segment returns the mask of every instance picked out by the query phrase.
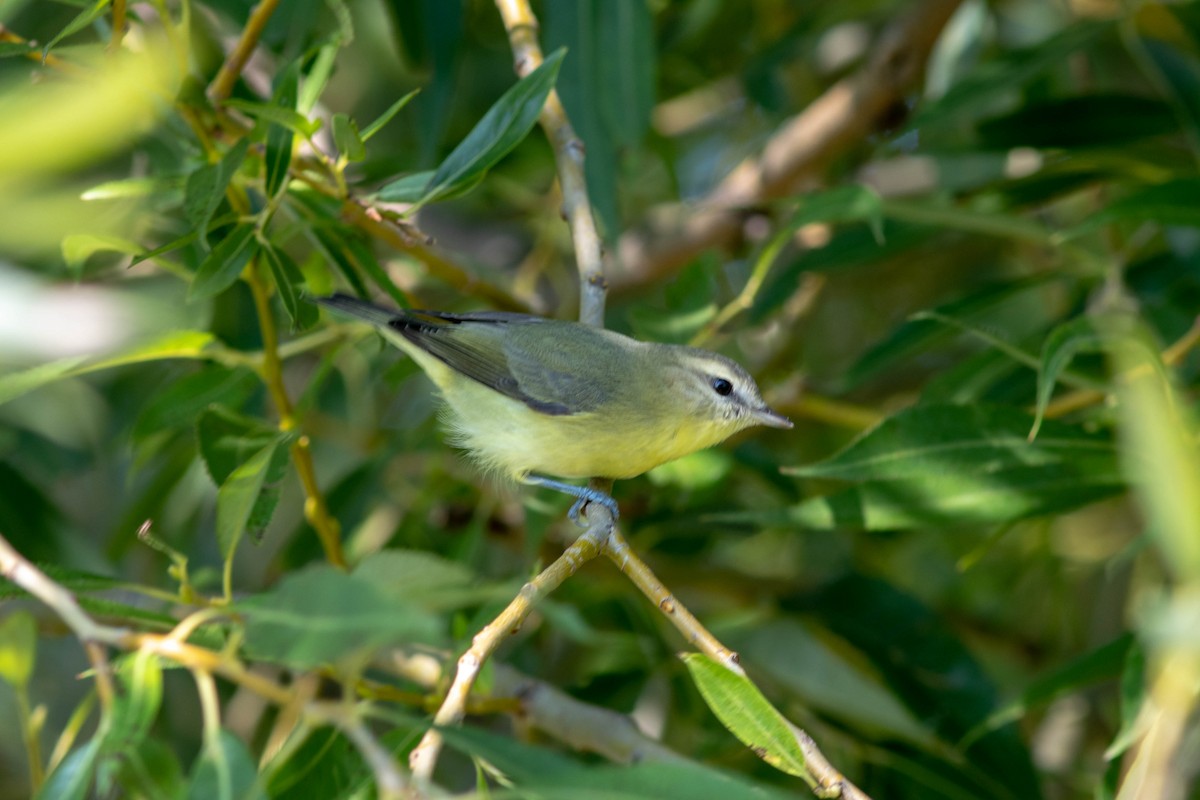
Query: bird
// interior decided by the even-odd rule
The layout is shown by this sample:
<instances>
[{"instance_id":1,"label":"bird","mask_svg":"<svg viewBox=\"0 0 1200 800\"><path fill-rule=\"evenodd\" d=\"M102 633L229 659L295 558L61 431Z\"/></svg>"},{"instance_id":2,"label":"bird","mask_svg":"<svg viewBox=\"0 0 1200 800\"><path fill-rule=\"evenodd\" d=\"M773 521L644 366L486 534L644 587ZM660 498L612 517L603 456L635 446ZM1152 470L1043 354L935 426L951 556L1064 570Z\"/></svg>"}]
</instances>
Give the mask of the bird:
<instances>
[{"instance_id":1,"label":"bird","mask_svg":"<svg viewBox=\"0 0 1200 800\"><path fill-rule=\"evenodd\" d=\"M589 502L607 506L614 522L620 517L617 503L608 493L560 479L626 479L715 444L744 429L758 425L790 430L792 422L766 405L754 380L740 364L718 353L680 345L642 341L599 327L519 313L490 311L460 313L387 308L341 293L312 299L323 307L374 326L385 339L409 355L436 385L444 402L442 418L451 443L465 450L485 472L496 472L519 483L553 489L577 498L568 515L575 523Z\"/></svg>"}]
</instances>

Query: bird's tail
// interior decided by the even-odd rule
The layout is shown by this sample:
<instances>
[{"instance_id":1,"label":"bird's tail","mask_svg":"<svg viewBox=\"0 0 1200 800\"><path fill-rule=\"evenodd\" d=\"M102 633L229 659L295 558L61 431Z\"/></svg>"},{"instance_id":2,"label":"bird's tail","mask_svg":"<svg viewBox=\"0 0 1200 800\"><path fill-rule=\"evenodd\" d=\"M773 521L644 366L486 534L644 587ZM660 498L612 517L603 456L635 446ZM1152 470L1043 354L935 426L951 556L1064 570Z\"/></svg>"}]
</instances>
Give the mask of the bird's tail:
<instances>
[{"instance_id":1,"label":"bird's tail","mask_svg":"<svg viewBox=\"0 0 1200 800\"><path fill-rule=\"evenodd\" d=\"M316 297L310 298L316 303L344 314L378 326L383 326L403 315L396 310L387 309L348 295L339 293L325 297Z\"/></svg>"}]
</instances>

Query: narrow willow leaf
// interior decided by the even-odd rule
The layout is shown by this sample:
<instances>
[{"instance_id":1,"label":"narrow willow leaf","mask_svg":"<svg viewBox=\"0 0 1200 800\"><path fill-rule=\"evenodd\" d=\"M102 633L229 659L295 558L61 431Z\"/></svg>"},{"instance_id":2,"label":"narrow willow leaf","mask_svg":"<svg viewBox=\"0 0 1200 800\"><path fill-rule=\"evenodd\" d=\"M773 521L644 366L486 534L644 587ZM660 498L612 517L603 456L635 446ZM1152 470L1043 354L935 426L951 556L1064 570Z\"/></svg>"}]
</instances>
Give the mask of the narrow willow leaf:
<instances>
[{"instance_id":1,"label":"narrow willow leaf","mask_svg":"<svg viewBox=\"0 0 1200 800\"><path fill-rule=\"evenodd\" d=\"M14 42L4 41L0 43L0 58L7 58L17 56L28 56L38 50L35 44L27 42Z\"/></svg>"},{"instance_id":2,"label":"narrow willow leaf","mask_svg":"<svg viewBox=\"0 0 1200 800\"><path fill-rule=\"evenodd\" d=\"M322 124L320 120L310 120L292 108L287 108L272 104L235 98L224 101L228 106L242 111L258 119L281 126L307 139L311 138L320 128Z\"/></svg>"},{"instance_id":3,"label":"narrow willow leaf","mask_svg":"<svg viewBox=\"0 0 1200 800\"><path fill-rule=\"evenodd\" d=\"M0 623L0 678L19 691L24 691L33 672L36 654L37 634L36 622L27 611L18 610L11 613Z\"/></svg>"},{"instance_id":4,"label":"narrow willow leaf","mask_svg":"<svg viewBox=\"0 0 1200 800\"><path fill-rule=\"evenodd\" d=\"M43 784L36 795L34 800L82 800L92 796L92 792L96 768L104 741L104 733L102 729L97 731L86 744L70 753L54 770Z\"/></svg>"},{"instance_id":5,"label":"narrow willow leaf","mask_svg":"<svg viewBox=\"0 0 1200 800\"><path fill-rule=\"evenodd\" d=\"M420 89L415 89L399 99L382 114L365 128L361 134L361 139L364 143L369 140L377 133L401 110L420 92Z\"/></svg>"},{"instance_id":6,"label":"narrow willow leaf","mask_svg":"<svg viewBox=\"0 0 1200 800\"><path fill-rule=\"evenodd\" d=\"M1102 352L1120 342L1134 344L1141 340L1134 336L1130 321L1127 317L1115 315L1082 316L1061 325L1054 329L1047 338L1043 347L1038 379L1035 419L1028 438L1032 441L1036 438L1042 425L1043 417L1058 378L1076 355L1085 352Z\"/></svg>"},{"instance_id":7,"label":"narrow willow leaf","mask_svg":"<svg viewBox=\"0 0 1200 800\"><path fill-rule=\"evenodd\" d=\"M236 408L248 398L261 383L253 371L247 368L232 369L220 366L211 366L173 380L158 393L151 396L135 422L132 433L135 439L141 439L164 430L192 425L206 408L218 401Z\"/></svg>"},{"instance_id":8,"label":"narrow willow leaf","mask_svg":"<svg viewBox=\"0 0 1200 800\"><path fill-rule=\"evenodd\" d=\"M629 147L639 144L649 128L654 104L657 73L653 20L649 6L644 0L609 0L595 5L595 24L587 28L595 31L597 51L601 56L597 61L600 111L617 146Z\"/></svg>"},{"instance_id":9,"label":"narrow willow leaf","mask_svg":"<svg viewBox=\"0 0 1200 800\"><path fill-rule=\"evenodd\" d=\"M1200 227L1200 207L1195 202L1195 198L1200 195L1200 178L1188 178L1177 179L1143 188L1116 200L1064 234L1067 239L1092 232L1107 225L1117 222L1154 222L1164 225L1191 227Z\"/></svg>"},{"instance_id":10,"label":"narrow willow leaf","mask_svg":"<svg viewBox=\"0 0 1200 800\"><path fill-rule=\"evenodd\" d=\"M194 230L159 247L147 252L141 252L132 260L131 265L137 265L143 261L150 260L183 247L196 240L200 235L198 230Z\"/></svg>"},{"instance_id":11,"label":"narrow willow leaf","mask_svg":"<svg viewBox=\"0 0 1200 800\"><path fill-rule=\"evenodd\" d=\"M439 626L435 618L411 605L384 594L367 581L325 565L319 565L288 575L272 591L237 604L246 621L246 650L258 658L305 669L336 662L346 657L386 644L404 641L431 641L436 637Z\"/></svg>"},{"instance_id":12,"label":"narrow willow leaf","mask_svg":"<svg viewBox=\"0 0 1200 800\"><path fill-rule=\"evenodd\" d=\"M360 162L367 156L364 142L353 119L343 113L335 113L332 119L333 133L335 146L340 154L349 162Z\"/></svg>"},{"instance_id":13,"label":"narrow willow leaf","mask_svg":"<svg viewBox=\"0 0 1200 800\"><path fill-rule=\"evenodd\" d=\"M787 222L787 228L793 230L815 222L833 222L866 221L877 243L882 244L884 240L883 227L884 214L882 201L878 193L865 185L852 184L801 196L795 210Z\"/></svg>"},{"instance_id":14,"label":"narrow willow leaf","mask_svg":"<svg viewBox=\"0 0 1200 800\"><path fill-rule=\"evenodd\" d=\"M59 380L119 366L157 360L181 358L201 358L215 339L211 333L199 331L177 331L166 334L119 354L91 362L83 357L73 357L44 364L0 376L0 404L8 402L28 392Z\"/></svg>"},{"instance_id":15,"label":"narrow willow leaf","mask_svg":"<svg viewBox=\"0 0 1200 800\"><path fill-rule=\"evenodd\" d=\"M194 768L187 787L187 800L265 800L266 795L260 783L254 761L246 747L238 737L224 729L211 736L206 736L206 743Z\"/></svg>"},{"instance_id":16,"label":"narrow willow leaf","mask_svg":"<svg viewBox=\"0 0 1200 800\"><path fill-rule=\"evenodd\" d=\"M752 682L744 676L733 673L704 654L690 653L682 657L703 698L722 724L757 755L776 769L802 778L812 787L817 783L808 769L793 727L766 699Z\"/></svg>"},{"instance_id":17,"label":"narrow willow leaf","mask_svg":"<svg viewBox=\"0 0 1200 800\"><path fill-rule=\"evenodd\" d=\"M280 435L251 456L247 461L236 468L222 484L217 495L216 533L221 554L224 559L230 558L244 532L257 533L268 523L278 499L278 494L268 481L272 471L279 472L279 465L276 456L285 437Z\"/></svg>"},{"instance_id":18,"label":"narrow willow leaf","mask_svg":"<svg viewBox=\"0 0 1200 800\"><path fill-rule=\"evenodd\" d=\"M311 113L324 90L332 73L337 55L342 45L339 40L321 47L308 72L303 79L295 106L296 110L303 116L308 117Z\"/></svg>"},{"instance_id":19,"label":"narrow willow leaf","mask_svg":"<svg viewBox=\"0 0 1200 800\"><path fill-rule=\"evenodd\" d=\"M427 170L410 174L397 179L381 187L377 195L379 199L387 202L414 203L421 199L434 174L433 170Z\"/></svg>"},{"instance_id":20,"label":"narrow willow leaf","mask_svg":"<svg viewBox=\"0 0 1200 800\"><path fill-rule=\"evenodd\" d=\"M125 690L112 710L110 734L125 747L136 745L146 737L158 715L163 695L163 683L162 668L158 656L146 650L139 650L123 661L119 674Z\"/></svg>"},{"instance_id":21,"label":"narrow willow leaf","mask_svg":"<svg viewBox=\"0 0 1200 800\"><path fill-rule=\"evenodd\" d=\"M1017 699L1001 707L968 733L957 746L965 750L981 736L1020 719L1030 711L1047 705L1059 697L1076 693L1101 683L1119 678L1133 643L1132 634L1125 634L1110 642L1084 654L1044 676L1037 678L1025 688Z\"/></svg>"},{"instance_id":22,"label":"narrow willow leaf","mask_svg":"<svg viewBox=\"0 0 1200 800\"><path fill-rule=\"evenodd\" d=\"M265 150L265 189L268 197L274 197L285 183L293 152L294 131L286 125L273 121L268 127ZM295 59L278 77L272 100L273 107L288 111L294 111L296 107L299 81L300 61ZM303 115L297 112L297 116L303 119Z\"/></svg>"},{"instance_id":23,"label":"narrow willow leaf","mask_svg":"<svg viewBox=\"0 0 1200 800\"><path fill-rule=\"evenodd\" d=\"M477 183L486 172L521 142L533 127L553 86L565 52L560 50L551 55L536 69L508 90L489 110L466 137L439 166L426 188L422 203L432 202L465 185Z\"/></svg>"},{"instance_id":24,"label":"narrow willow leaf","mask_svg":"<svg viewBox=\"0 0 1200 800\"><path fill-rule=\"evenodd\" d=\"M235 227L209 254L197 270L188 294L188 301L192 302L210 298L231 286L238 278L257 250L255 239L255 226L249 223L243 223Z\"/></svg>"},{"instance_id":25,"label":"narrow willow leaf","mask_svg":"<svg viewBox=\"0 0 1200 800\"><path fill-rule=\"evenodd\" d=\"M106 10L112 0L97 0L78 14L42 48L43 60L47 57L52 49L61 41L88 26Z\"/></svg>"},{"instance_id":26,"label":"narrow willow leaf","mask_svg":"<svg viewBox=\"0 0 1200 800\"><path fill-rule=\"evenodd\" d=\"M201 238L202 245L207 249L207 233L213 216L224 197L227 186L245 159L250 143L248 137L242 137L225 154L217 164L206 165L192 172L188 177L185 185L184 206L184 214L193 229Z\"/></svg>"},{"instance_id":27,"label":"narrow willow leaf","mask_svg":"<svg viewBox=\"0 0 1200 800\"><path fill-rule=\"evenodd\" d=\"M72 234L63 238L61 248L63 260L76 278L81 277L85 263L95 253L108 251L132 255L138 255L142 250L139 245L129 240L113 236L102 236L87 234Z\"/></svg>"},{"instance_id":28,"label":"narrow willow leaf","mask_svg":"<svg viewBox=\"0 0 1200 800\"><path fill-rule=\"evenodd\" d=\"M316 324L319 314L317 307L305 299L304 279L298 267L286 252L267 243L263 248L263 255L269 266L282 302L295 331L306 330Z\"/></svg>"},{"instance_id":29,"label":"narrow willow leaf","mask_svg":"<svg viewBox=\"0 0 1200 800\"><path fill-rule=\"evenodd\" d=\"M184 187L185 179L181 176L164 176L160 177L145 177L121 179L100 183L81 193L80 200L93 201L154 197L161 203L164 197L181 197L180 193Z\"/></svg>"},{"instance_id":30,"label":"narrow willow leaf","mask_svg":"<svg viewBox=\"0 0 1200 800\"><path fill-rule=\"evenodd\" d=\"M1073 509L1123 491L1127 485L1113 444L1107 437L1056 421L1047 421L1036 443L1027 441L1032 417L1016 409L999 406L920 405L900 412L867 431L826 461L784 470L801 477L854 481L860 485L827 496L808 499L786 510L720 515L723 520L799 526L815 529L845 528L871 530L1006 522Z\"/></svg>"}]
</instances>

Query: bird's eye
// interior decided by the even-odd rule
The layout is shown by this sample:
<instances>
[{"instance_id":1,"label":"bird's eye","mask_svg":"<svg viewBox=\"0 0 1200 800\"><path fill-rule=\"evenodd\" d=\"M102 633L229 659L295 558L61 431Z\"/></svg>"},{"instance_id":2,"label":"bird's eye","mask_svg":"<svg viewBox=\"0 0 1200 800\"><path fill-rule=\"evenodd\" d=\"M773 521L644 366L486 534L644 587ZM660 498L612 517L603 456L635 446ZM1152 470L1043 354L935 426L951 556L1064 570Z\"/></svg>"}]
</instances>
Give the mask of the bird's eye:
<instances>
[{"instance_id":1,"label":"bird's eye","mask_svg":"<svg viewBox=\"0 0 1200 800\"><path fill-rule=\"evenodd\" d=\"M711 386L718 395L725 396L729 396L733 390L733 384L728 380L720 377L711 379Z\"/></svg>"}]
</instances>

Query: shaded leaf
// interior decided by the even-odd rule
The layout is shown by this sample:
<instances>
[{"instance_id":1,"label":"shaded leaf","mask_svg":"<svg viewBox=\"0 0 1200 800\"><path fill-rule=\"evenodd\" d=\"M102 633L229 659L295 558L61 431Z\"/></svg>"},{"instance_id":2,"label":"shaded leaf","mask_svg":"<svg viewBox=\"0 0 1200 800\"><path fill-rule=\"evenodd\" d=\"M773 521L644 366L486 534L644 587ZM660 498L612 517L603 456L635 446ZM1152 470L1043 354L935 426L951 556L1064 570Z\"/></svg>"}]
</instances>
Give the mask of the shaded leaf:
<instances>
[{"instance_id":1,"label":"shaded leaf","mask_svg":"<svg viewBox=\"0 0 1200 800\"><path fill-rule=\"evenodd\" d=\"M207 233L213 216L224 197L227 186L245 159L250 143L248 137L242 137L230 148L217 164L204 165L190 173L185 184L184 213L194 233L199 236L203 246L207 250Z\"/></svg>"},{"instance_id":2,"label":"shaded leaf","mask_svg":"<svg viewBox=\"0 0 1200 800\"><path fill-rule=\"evenodd\" d=\"M305 299L305 289L304 278L298 267L285 251L266 242L262 252L274 279L281 300L295 331L305 330L315 325L319 318L317 307Z\"/></svg>"},{"instance_id":3,"label":"shaded leaf","mask_svg":"<svg viewBox=\"0 0 1200 800\"><path fill-rule=\"evenodd\" d=\"M265 189L268 197L274 197L286 181L293 150L294 130L275 120L268 127L265 150ZM300 60L293 60L277 77L272 103L275 107L290 111L297 108L299 84ZM304 116L296 112L302 120Z\"/></svg>"},{"instance_id":4,"label":"shaded leaf","mask_svg":"<svg viewBox=\"0 0 1200 800\"><path fill-rule=\"evenodd\" d=\"M222 556L226 559L230 558L244 531L257 541L272 516L279 497L278 483L286 472L288 454L284 444L288 437L279 434L235 469L221 485L217 495L216 533Z\"/></svg>"},{"instance_id":5,"label":"shaded leaf","mask_svg":"<svg viewBox=\"0 0 1200 800\"><path fill-rule=\"evenodd\" d=\"M1190 227L1200 227L1200 205L1195 202L1200 193L1200 178L1180 178L1163 183L1142 188L1111 203L1105 208L1090 216L1072 230L1065 234L1068 238L1082 235L1116 222L1155 222L1160 224Z\"/></svg>"},{"instance_id":6,"label":"shaded leaf","mask_svg":"<svg viewBox=\"0 0 1200 800\"><path fill-rule=\"evenodd\" d=\"M595 31L598 59L598 81L601 112L614 142L619 146L632 146L638 144L649 129L655 98L657 68L652 17L647 0L608 0L595 5L595 24L587 29Z\"/></svg>"},{"instance_id":7,"label":"shaded leaf","mask_svg":"<svg viewBox=\"0 0 1200 800\"><path fill-rule=\"evenodd\" d=\"M231 98L225 101L225 105L242 111L256 118L284 128L308 140L321 128L321 120L310 120L292 108L255 101L236 98Z\"/></svg>"},{"instance_id":8,"label":"shaded leaf","mask_svg":"<svg viewBox=\"0 0 1200 800\"><path fill-rule=\"evenodd\" d=\"M165 429L192 425L204 409L217 402L233 407L240 406L260 384L258 377L248 368L230 368L219 366L209 366L173 380L146 404L134 425L133 434L135 438L142 438Z\"/></svg>"},{"instance_id":9,"label":"shaded leaf","mask_svg":"<svg viewBox=\"0 0 1200 800\"><path fill-rule=\"evenodd\" d=\"M334 141L337 149L348 162L360 162L367 156L364 141L358 130L357 124L347 114L339 113L333 115L332 121Z\"/></svg>"},{"instance_id":10,"label":"shaded leaf","mask_svg":"<svg viewBox=\"0 0 1200 800\"><path fill-rule=\"evenodd\" d=\"M99 730L86 744L70 752L48 777L35 796L35 800L82 800L91 796L95 773L103 742L103 731Z\"/></svg>"},{"instance_id":11,"label":"shaded leaf","mask_svg":"<svg viewBox=\"0 0 1200 800\"><path fill-rule=\"evenodd\" d=\"M318 565L287 575L274 590L237 604L247 621L246 648L257 658L305 669L339 661L345 657L391 643L433 640L437 636L438 625L434 618L414 606L382 593L368 581L324 565Z\"/></svg>"},{"instance_id":12,"label":"shaded leaf","mask_svg":"<svg viewBox=\"0 0 1200 800\"><path fill-rule=\"evenodd\" d=\"M236 281L257 250L255 226L249 223L243 223L236 226L220 243L215 246L197 270L188 294L188 301L192 302L212 297L229 287Z\"/></svg>"},{"instance_id":13,"label":"shaded leaf","mask_svg":"<svg viewBox=\"0 0 1200 800\"><path fill-rule=\"evenodd\" d=\"M401 110L420 92L420 89L414 89L402 97L394 103L382 114L365 128L361 134L361 138L362 142L366 142L377 133Z\"/></svg>"},{"instance_id":14,"label":"shaded leaf","mask_svg":"<svg viewBox=\"0 0 1200 800\"><path fill-rule=\"evenodd\" d=\"M198 760L193 769L187 788L187 797L192 800L265 800L266 796L258 780L258 773L251 755L244 744L232 732L222 729L213 736L209 736Z\"/></svg>"},{"instance_id":15,"label":"shaded leaf","mask_svg":"<svg viewBox=\"0 0 1200 800\"><path fill-rule=\"evenodd\" d=\"M812 787L816 781L809 772L793 727L763 696L756 686L743 675L736 674L702 653L688 653L682 657L698 689L708 705L724 726L757 755L776 769L802 778Z\"/></svg>"}]
</instances>

